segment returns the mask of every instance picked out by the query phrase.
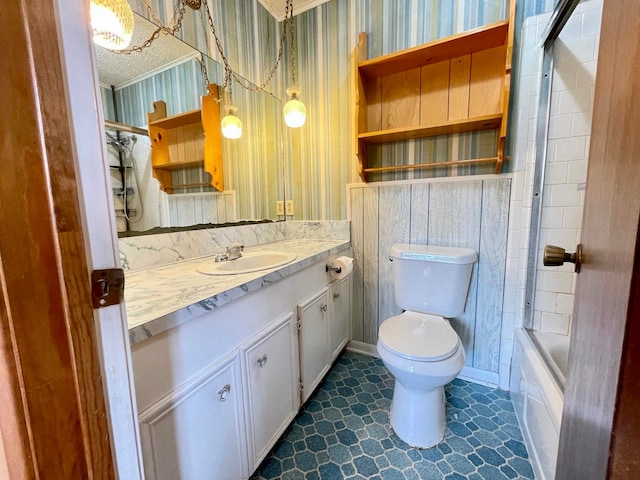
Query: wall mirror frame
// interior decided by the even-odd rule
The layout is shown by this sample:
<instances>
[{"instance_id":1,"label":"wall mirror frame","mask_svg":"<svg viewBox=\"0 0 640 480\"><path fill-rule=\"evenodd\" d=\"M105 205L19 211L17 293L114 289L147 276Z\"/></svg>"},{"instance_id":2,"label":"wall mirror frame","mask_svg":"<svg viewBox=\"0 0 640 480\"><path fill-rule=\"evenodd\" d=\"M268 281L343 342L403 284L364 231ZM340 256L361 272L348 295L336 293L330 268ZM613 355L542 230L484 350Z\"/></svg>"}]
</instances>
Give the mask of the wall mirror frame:
<instances>
[{"instance_id":1,"label":"wall mirror frame","mask_svg":"<svg viewBox=\"0 0 640 480\"><path fill-rule=\"evenodd\" d=\"M204 63L209 82L219 85L223 84L224 72L222 65L175 36L162 34L147 49L129 54L118 54L95 46L105 119L134 127L133 133L107 127L107 142L118 231L136 232L158 227L185 227L205 223L221 224L265 220L285 220L284 216L277 214L277 202L285 200L285 167L281 100L265 90L252 92L235 85L233 98L243 122L243 136L237 140L222 139L224 191L220 192L206 185L210 179L202 167L181 168L171 172L175 184L188 185L169 194L162 192L151 168L151 145L149 137L140 133L148 129L147 114L153 111L155 101L165 101L169 117L202 108L199 101L207 92L200 61ZM155 25L135 12L135 25L133 45L141 45L155 29Z\"/></svg>"}]
</instances>

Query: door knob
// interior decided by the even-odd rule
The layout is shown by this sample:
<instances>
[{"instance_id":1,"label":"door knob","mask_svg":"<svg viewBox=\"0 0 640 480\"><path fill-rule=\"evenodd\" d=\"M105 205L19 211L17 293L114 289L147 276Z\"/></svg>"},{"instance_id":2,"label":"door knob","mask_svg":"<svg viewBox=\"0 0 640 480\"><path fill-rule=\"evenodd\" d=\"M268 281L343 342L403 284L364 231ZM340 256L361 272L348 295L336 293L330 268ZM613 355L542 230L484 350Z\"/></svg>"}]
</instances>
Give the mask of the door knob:
<instances>
[{"instance_id":1,"label":"door knob","mask_svg":"<svg viewBox=\"0 0 640 480\"><path fill-rule=\"evenodd\" d=\"M582 244L578 244L574 253L566 253L565 249L563 248L551 245L546 245L544 249L543 262L544 266L560 266L567 262L574 263L575 267L574 271L579 274L582 260Z\"/></svg>"}]
</instances>

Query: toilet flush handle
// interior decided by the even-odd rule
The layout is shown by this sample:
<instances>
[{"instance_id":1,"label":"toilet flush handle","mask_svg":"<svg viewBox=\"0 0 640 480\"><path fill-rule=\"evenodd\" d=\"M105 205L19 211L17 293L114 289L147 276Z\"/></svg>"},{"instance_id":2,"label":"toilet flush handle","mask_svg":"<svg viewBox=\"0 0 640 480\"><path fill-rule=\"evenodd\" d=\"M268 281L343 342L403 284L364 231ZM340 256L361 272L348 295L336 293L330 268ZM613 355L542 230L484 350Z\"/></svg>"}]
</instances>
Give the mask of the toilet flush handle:
<instances>
[{"instance_id":1,"label":"toilet flush handle","mask_svg":"<svg viewBox=\"0 0 640 480\"><path fill-rule=\"evenodd\" d=\"M575 267L574 271L579 274L582 260L582 244L578 244L574 253L566 253L565 249L563 248L551 245L546 245L544 249L543 260L543 264L546 266L560 266L567 262L574 263Z\"/></svg>"}]
</instances>

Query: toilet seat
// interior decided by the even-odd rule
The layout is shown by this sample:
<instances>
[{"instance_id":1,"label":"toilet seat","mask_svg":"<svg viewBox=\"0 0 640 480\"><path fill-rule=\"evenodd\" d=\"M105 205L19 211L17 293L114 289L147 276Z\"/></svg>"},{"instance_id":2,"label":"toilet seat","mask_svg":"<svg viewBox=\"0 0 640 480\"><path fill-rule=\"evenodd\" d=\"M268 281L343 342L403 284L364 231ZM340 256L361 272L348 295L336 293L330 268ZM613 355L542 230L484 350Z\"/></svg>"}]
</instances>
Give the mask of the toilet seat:
<instances>
[{"instance_id":1,"label":"toilet seat","mask_svg":"<svg viewBox=\"0 0 640 480\"><path fill-rule=\"evenodd\" d=\"M456 333L447 321L438 316L410 311L407 311L400 315L389 318L381 324L379 332L379 341L383 343L386 348L398 355L411 360L425 362L433 362L446 359L453 355L459 347L460 342Z\"/></svg>"}]
</instances>

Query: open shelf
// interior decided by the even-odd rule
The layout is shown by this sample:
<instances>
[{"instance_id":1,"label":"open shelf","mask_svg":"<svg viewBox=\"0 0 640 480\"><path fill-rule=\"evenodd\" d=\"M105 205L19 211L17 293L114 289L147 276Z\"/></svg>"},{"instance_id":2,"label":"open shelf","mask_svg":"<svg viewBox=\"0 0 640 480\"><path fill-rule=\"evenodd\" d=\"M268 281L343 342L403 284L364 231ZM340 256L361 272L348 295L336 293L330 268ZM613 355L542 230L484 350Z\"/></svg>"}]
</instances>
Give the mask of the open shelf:
<instances>
[{"instance_id":1,"label":"open shelf","mask_svg":"<svg viewBox=\"0 0 640 480\"><path fill-rule=\"evenodd\" d=\"M481 117L452 121L439 125L416 127L408 127L363 133L358 135L358 139L369 144L377 144L402 140L429 137L457 133L489 129L496 129L500 127L502 120L502 114L494 114Z\"/></svg>"},{"instance_id":2,"label":"open shelf","mask_svg":"<svg viewBox=\"0 0 640 480\"><path fill-rule=\"evenodd\" d=\"M200 123L201 119L201 110L199 109L168 117L163 118L150 122L148 125L165 129L172 129L187 125ZM165 115L166 113L166 107L165 109Z\"/></svg>"},{"instance_id":3,"label":"open shelf","mask_svg":"<svg viewBox=\"0 0 640 480\"><path fill-rule=\"evenodd\" d=\"M361 32L356 53L356 108L357 156L359 160L359 172L363 181L367 182L367 173L417 168L445 167L468 163L495 163L495 173L501 173L506 138L515 11L515 0L509 0L509 20L501 21L412 48L372 59L367 59L367 34ZM498 142L495 156L479 159L454 160L429 164L381 166L374 168L368 168L368 145L377 144L483 130L498 129Z\"/></svg>"},{"instance_id":4,"label":"open shelf","mask_svg":"<svg viewBox=\"0 0 640 480\"><path fill-rule=\"evenodd\" d=\"M166 105L164 101L154 102L154 111L148 114L149 134L152 145L152 165L153 175L160 183L160 189L168 193L173 193L175 188L184 188L184 185L176 185L172 183L172 171L196 167L201 167L212 176L210 184L199 184L198 186L210 185L220 192L224 190L222 158L222 141L220 129L220 116L219 105L216 100L218 96L218 87L213 84L209 86L210 94L202 97L202 108L169 117L166 113Z\"/></svg>"},{"instance_id":5,"label":"open shelf","mask_svg":"<svg viewBox=\"0 0 640 480\"><path fill-rule=\"evenodd\" d=\"M199 160L187 161L177 161L169 163L163 164L159 164L153 165L153 169L172 171L178 170L186 168L191 168L205 165L204 164L204 158Z\"/></svg>"},{"instance_id":6,"label":"open shelf","mask_svg":"<svg viewBox=\"0 0 640 480\"><path fill-rule=\"evenodd\" d=\"M361 73L379 77L443 61L504 45L508 34L509 21L500 21L475 29L431 42L426 44L361 62L358 67Z\"/></svg>"}]
</instances>

